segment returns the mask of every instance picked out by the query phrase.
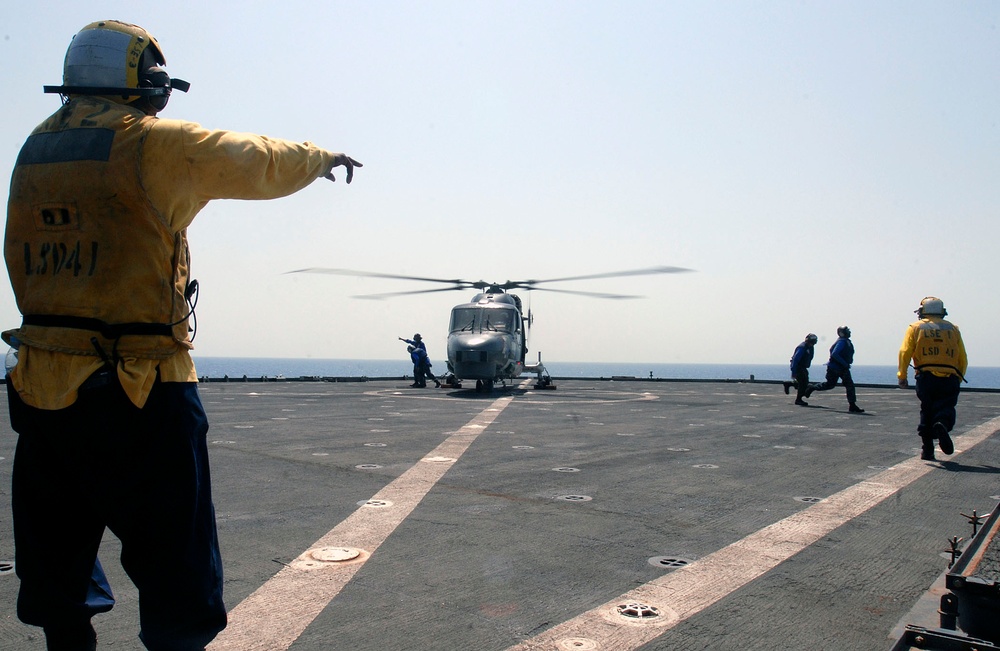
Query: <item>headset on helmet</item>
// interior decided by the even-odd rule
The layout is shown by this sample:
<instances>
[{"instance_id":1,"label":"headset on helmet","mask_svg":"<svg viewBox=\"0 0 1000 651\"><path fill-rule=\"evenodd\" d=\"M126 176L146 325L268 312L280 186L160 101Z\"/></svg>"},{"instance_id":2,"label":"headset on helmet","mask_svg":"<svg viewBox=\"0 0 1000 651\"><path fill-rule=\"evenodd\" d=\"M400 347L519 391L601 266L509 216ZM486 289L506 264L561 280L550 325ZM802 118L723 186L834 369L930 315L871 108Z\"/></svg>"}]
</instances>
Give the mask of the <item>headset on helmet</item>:
<instances>
[{"instance_id":1,"label":"headset on helmet","mask_svg":"<svg viewBox=\"0 0 1000 651\"><path fill-rule=\"evenodd\" d=\"M183 80L169 77L159 66L165 64L165 58L155 38L141 27L113 20L90 23L74 36L64 58L63 86L43 86L44 92L61 94L65 96L83 94L105 97L110 100L127 104L143 100L155 111L163 110L173 88L186 93L191 84Z\"/></svg>"},{"instance_id":2,"label":"headset on helmet","mask_svg":"<svg viewBox=\"0 0 1000 651\"><path fill-rule=\"evenodd\" d=\"M920 307L914 312L921 318L930 315L942 317L946 316L947 312L941 299L933 296L928 296L921 300Z\"/></svg>"}]
</instances>

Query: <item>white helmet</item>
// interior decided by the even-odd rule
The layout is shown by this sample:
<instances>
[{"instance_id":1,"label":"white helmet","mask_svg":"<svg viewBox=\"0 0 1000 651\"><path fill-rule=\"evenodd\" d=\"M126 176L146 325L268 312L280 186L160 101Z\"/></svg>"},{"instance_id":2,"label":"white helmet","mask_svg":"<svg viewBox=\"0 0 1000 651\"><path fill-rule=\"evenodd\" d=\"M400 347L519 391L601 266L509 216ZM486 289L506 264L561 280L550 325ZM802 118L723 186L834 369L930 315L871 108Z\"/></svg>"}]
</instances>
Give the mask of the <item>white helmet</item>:
<instances>
[{"instance_id":1,"label":"white helmet","mask_svg":"<svg viewBox=\"0 0 1000 651\"><path fill-rule=\"evenodd\" d=\"M165 64L165 58L155 38L141 27L115 20L92 22L74 36L64 57L63 86L44 86L44 92L66 95L86 94L100 96L119 103L131 103L146 97L154 110L163 110L173 88L186 92L190 86L186 81L170 78L160 66Z\"/></svg>"},{"instance_id":2,"label":"white helmet","mask_svg":"<svg viewBox=\"0 0 1000 651\"><path fill-rule=\"evenodd\" d=\"M925 316L936 316L943 317L947 315L947 311L946 311L942 300L936 297L928 296L921 300L920 307L915 312L922 318Z\"/></svg>"}]
</instances>

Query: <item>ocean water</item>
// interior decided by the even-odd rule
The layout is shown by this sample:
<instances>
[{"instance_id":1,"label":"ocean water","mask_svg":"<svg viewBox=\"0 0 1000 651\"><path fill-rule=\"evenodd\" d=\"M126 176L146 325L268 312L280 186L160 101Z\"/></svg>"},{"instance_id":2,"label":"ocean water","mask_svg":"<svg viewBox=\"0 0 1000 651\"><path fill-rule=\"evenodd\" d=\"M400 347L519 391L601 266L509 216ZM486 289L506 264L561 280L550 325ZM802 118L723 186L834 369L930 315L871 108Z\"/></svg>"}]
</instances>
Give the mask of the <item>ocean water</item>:
<instances>
[{"instance_id":1,"label":"ocean water","mask_svg":"<svg viewBox=\"0 0 1000 651\"><path fill-rule=\"evenodd\" d=\"M196 357L195 361L199 376L205 378L267 378L364 377L375 378L412 376L412 366L407 359L393 360ZM752 377L757 380L787 380L789 375L788 364L673 364L554 362L545 365L553 378L611 378L617 376L662 379L748 380ZM852 375L856 383L896 385L895 367L852 365ZM969 367L965 388L1000 389L1000 367ZM826 368L820 365L811 370L811 380L822 381ZM435 364L434 371L442 373L446 370L442 359Z\"/></svg>"}]
</instances>

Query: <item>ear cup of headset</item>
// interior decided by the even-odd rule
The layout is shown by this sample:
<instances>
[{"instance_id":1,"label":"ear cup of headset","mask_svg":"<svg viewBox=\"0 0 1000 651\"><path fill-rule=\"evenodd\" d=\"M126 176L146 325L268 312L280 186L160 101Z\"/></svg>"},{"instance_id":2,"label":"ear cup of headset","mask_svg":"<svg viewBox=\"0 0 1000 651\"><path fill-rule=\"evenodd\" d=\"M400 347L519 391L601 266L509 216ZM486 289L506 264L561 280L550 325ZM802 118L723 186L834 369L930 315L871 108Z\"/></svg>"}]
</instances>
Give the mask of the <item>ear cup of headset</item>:
<instances>
[{"instance_id":1,"label":"ear cup of headset","mask_svg":"<svg viewBox=\"0 0 1000 651\"><path fill-rule=\"evenodd\" d=\"M147 69L139 75L139 82L138 84L140 88L166 88L167 92L162 95L158 95L148 96L143 98L152 107L157 111L162 111L167 104L169 97L171 85L170 77L165 70L156 66Z\"/></svg>"}]
</instances>

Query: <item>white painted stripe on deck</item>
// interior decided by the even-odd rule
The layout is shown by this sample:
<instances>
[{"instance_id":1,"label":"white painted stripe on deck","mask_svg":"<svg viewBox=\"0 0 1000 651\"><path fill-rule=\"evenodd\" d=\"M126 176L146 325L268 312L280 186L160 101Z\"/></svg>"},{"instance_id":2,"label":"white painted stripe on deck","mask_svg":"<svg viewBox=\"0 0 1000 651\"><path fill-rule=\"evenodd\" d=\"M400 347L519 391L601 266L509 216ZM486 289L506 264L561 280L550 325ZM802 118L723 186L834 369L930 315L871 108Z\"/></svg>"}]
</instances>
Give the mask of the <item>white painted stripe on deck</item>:
<instances>
[{"instance_id":1,"label":"white painted stripe on deck","mask_svg":"<svg viewBox=\"0 0 1000 651\"><path fill-rule=\"evenodd\" d=\"M283 569L229 612L229 626L207 647L211 651L285 651L351 579L367 559L409 514L477 438L499 415L514 398L504 397L497 400L430 452L419 462L370 499L393 503L389 508L362 507L326 534L288 566ZM303 569L303 564L312 561L309 551L326 547L359 549L364 552L357 560L343 563L311 563L317 569Z\"/></svg>"},{"instance_id":2,"label":"white painted stripe on deck","mask_svg":"<svg viewBox=\"0 0 1000 651\"><path fill-rule=\"evenodd\" d=\"M773 568L845 523L870 509L924 475L938 469L929 463L913 458L829 497L798 513L766 527L712 554L650 582L510 648L508 651L565 651L569 649L597 649L601 651L630 651L648 643L679 623L695 615ZM995 418L954 439L959 452L974 447L1000 429L1000 418ZM657 608L660 616L629 620L617 613L620 604L640 604Z\"/></svg>"}]
</instances>

